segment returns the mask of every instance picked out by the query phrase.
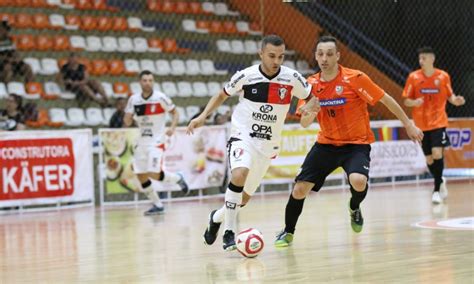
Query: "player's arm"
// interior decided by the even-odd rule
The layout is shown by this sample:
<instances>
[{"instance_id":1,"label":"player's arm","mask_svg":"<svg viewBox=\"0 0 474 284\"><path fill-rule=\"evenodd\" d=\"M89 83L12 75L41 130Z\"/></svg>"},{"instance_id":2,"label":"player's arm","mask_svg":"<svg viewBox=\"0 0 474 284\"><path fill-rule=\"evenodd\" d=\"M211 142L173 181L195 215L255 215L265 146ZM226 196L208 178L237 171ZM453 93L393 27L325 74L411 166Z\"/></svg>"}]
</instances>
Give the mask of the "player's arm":
<instances>
[{"instance_id":1,"label":"player's arm","mask_svg":"<svg viewBox=\"0 0 474 284\"><path fill-rule=\"evenodd\" d=\"M452 95L448 97L448 100L452 105L457 106L461 106L465 104L465 100L463 96L459 96L452 94Z\"/></svg>"},{"instance_id":2,"label":"player's arm","mask_svg":"<svg viewBox=\"0 0 474 284\"><path fill-rule=\"evenodd\" d=\"M190 122L187 128L187 134L193 134L193 130L196 128L201 127L205 122L207 117L214 112L217 108L223 104L225 100L229 97L224 91L225 90L221 90L219 94L213 96L209 101L202 113L197 117L190 121Z\"/></svg>"},{"instance_id":3,"label":"player's arm","mask_svg":"<svg viewBox=\"0 0 474 284\"><path fill-rule=\"evenodd\" d=\"M123 120L124 126L127 127L131 127L133 124L133 114L131 113L125 113Z\"/></svg>"},{"instance_id":4,"label":"player's arm","mask_svg":"<svg viewBox=\"0 0 474 284\"><path fill-rule=\"evenodd\" d=\"M389 95L386 92L379 101L386 106L403 124L406 130L408 135L412 140L420 142L423 138L423 132L417 127L414 124L408 117L399 104Z\"/></svg>"},{"instance_id":5,"label":"player's arm","mask_svg":"<svg viewBox=\"0 0 474 284\"><path fill-rule=\"evenodd\" d=\"M415 99L414 96L414 90L413 88L414 84L414 80L413 75L410 75L407 80L403 91L402 96L404 99L404 105L408 107L417 107L421 106L424 102L424 100L422 97Z\"/></svg>"},{"instance_id":6,"label":"player's arm","mask_svg":"<svg viewBox=\"0 0 474 284\"><path fill-rule=\"evenodd\" d=\"M301 115L300 121L300 125L304 128L306 128L311 125L314 121L317 115L318 114L313 112L311 113L305 113Z\"/></svg>"},{"instance_id":7,"label":"player's arm","mask_svg":"<svg viewBox=\"0 0 474 284\"><path fill-rule=\"evenodd\" d=\"M172 136L174 133L179 121L179 114L175 107L171 110L169 112L171 116L171 124L167 130L166 131L166 135L168 136Z\"/></svg>"}]
</instances>

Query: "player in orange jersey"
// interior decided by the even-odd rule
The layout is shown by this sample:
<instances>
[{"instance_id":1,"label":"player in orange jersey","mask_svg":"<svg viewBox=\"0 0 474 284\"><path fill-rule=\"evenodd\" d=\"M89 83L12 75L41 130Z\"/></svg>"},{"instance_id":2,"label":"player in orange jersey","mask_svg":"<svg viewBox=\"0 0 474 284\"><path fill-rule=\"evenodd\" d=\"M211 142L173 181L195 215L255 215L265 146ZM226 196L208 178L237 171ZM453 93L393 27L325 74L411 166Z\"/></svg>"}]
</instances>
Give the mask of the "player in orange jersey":
<instances>
[{"instance_id":1,"label":"player in orange jersey","mask_svg":"<svg viewBox=\"0 0 474 284\"><path fill-rule=\"evenodd\" d=\"M460 106L465 103L465 99L461 96L454 95L449 74L444 71L434 67L435 55L433 49L429 47L423 47L418 50L420 69L409 74L403 93L405 100L405 105L413 108L412 114L415 124L423 131L424 135L422 143L422 148L425 155L428 168L434 178L435 182L434 190L432 196L432 202L438 204L447 197L448 193L442 174L444 168L443 153L443 148L450 145L449 137L447 136L446 129L448 125L448 119L446 111L446 100L456 106Z\"/></svg>"},{"instance_id":2,"label":"player in orange jersey","mask_svg":"<svg viewBox=\"0 0 474 284\"><path fill-rule=\"evenodd\" d=\"M318 136L318 140L307 155L299 173L295 180L295 185L287 203L285 214L285 227L275 240L275 246L280 247L288 246L292 242L296 224L303 207L304 200L311 190L318 192L322 186L327 176L341 165L348 177L352 196L349 203L352 229L356 232L361 232L363 224L363 219L359 205L365 198L368 187L367 183L369 173L371 144L375 140L369 124L369 114L367 108L367 104L373 105L380 101L398 118L402 121L410 138L415 141L422 141L423 132L411 122L398 103L378 86L363 72L338 65L340 55L335 38L328 36L322 36L317 43L315 57L322 72L309 76L308 81L312 86L312 94L319 99L320 107L319 113L303 112L300 123L304 127L309 126L317 116L321 129Z\"/></svg>"}]
</instances>

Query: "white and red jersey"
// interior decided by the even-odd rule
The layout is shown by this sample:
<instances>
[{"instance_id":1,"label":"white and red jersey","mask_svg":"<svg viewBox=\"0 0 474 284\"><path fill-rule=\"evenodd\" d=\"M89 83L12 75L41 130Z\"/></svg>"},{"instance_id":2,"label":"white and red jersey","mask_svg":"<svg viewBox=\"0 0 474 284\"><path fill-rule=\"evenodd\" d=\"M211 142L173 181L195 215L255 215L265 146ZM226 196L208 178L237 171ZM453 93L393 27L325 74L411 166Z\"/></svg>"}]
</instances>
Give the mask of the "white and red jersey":
<instances>
[{"instance_id":1,"label":"white and red jersey","mask_svg":"<svg viewBox=\"0 0 474 284\"><path fill-rule=\"evenodd\" d=\"M164 143L165 128L166 120L166 112L172 111L175 107L172 101L163 93L154 90L151 96L145 99L141 93L134 94L129 98L125 112L134 115L134 118L140 130L140 135L137 142L137 145L155 145Z\"/></svg>"},{"instance_id":2,"label":"white and red jersey","mask_svg":"<svg viewBox=\"0 0 474 284\"><path fill-rule=\"evenodd\" d=\"M239 102L232 115L231 126L231 137L238 138L254 146L265 155L270 157L274 156L278 153L280 148L281 134L286 116L293 96L302 99L306 99L310 95L311 87L300 73L288 67L281 66L279 72L271 77L266 76L261 69L260 65L254 65L234 74L229 83L224 87L224 91L228 96L239 95Z\"/></svg>"}]
</instances>

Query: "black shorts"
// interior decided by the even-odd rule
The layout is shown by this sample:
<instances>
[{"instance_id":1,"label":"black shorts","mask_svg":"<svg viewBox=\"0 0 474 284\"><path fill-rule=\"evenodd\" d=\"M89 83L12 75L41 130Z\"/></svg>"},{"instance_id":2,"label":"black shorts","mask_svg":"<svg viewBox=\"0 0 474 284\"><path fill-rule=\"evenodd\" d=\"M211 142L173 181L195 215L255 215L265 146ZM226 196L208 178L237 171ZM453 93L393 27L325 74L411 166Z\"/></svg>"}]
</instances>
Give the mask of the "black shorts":
<instances>
[{"instance_id":1,"label":"black shorts","mask_svg":"<svg viewBox=\"0 0 474 284\"><path fill-rule=\"evenodd\" d=\"M315 143L306 157L301 168L301 171L295 179L295 181L307 181L315 184L312 190L318 192L323 185L326 177L339 167L342 167L348 176L352 173L359 173L369 177L370 157L371 146L368 144L352 144L341 146L336 146L328 144L323 144Z\"/></svg>"},{"instance_id":2,"label":"black shorts","mask_svg":"<svg viewBox=\"0 0 474 284\"><path fill-rule=\"evenodd\" d=\"M449 138L446 131L446 128L440 128L431 130L427 131L423 131L424 135L422 142L422 147L424 155L427 156L432 154L432 148L435 147L447 147L451 145L450 142Z\"/></svg>"}]
</instances>

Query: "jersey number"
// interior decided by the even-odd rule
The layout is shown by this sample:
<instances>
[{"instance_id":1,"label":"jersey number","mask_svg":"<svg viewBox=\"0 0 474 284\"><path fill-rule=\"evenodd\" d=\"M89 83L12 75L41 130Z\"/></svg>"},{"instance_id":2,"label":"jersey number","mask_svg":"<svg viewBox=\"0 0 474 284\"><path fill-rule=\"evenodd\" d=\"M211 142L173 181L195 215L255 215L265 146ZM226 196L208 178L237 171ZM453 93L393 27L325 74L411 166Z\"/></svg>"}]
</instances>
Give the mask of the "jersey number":
<instances>
[{"instance_id":1,"label":"jersey number","mask_svg":"<svg viewBox=\"0 0 474 284\"><path fill-rule=\"evenodd\" d=\"M327 109L327 113L329 117L335 117L336 115L335 110L333 109Z\"/></svg>"}]
</instances>

